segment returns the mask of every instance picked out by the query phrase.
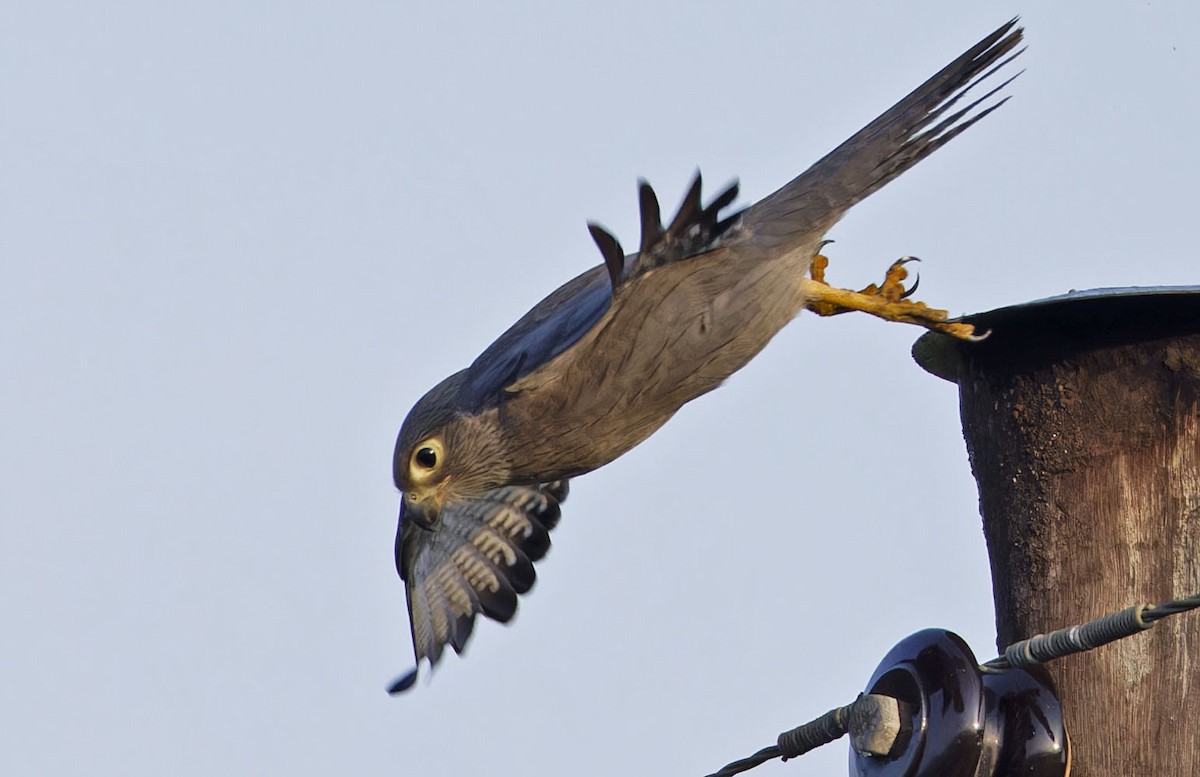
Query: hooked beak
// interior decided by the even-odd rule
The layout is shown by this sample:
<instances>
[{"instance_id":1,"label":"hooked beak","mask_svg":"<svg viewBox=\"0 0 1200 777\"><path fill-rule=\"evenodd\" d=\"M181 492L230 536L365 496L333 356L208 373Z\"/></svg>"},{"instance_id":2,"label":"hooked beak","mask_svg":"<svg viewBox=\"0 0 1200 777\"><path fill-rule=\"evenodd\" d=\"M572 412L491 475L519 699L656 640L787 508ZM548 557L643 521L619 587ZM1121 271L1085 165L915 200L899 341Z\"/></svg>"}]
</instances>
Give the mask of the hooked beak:
<instances>
[{"instance_id":1,"label":"hooked beak","mask_svg":"<svg viewBox=\"0 0 1200 777\"><path fill-rule=\"evenodd\" d=\"M412 500L406 495L402 498L400 514L400 520L411 520L415 525L424 530L431 531L435 528L440 512L441 506L435 498L429 497L419 501Z\"/></svg>"}]
</instances>

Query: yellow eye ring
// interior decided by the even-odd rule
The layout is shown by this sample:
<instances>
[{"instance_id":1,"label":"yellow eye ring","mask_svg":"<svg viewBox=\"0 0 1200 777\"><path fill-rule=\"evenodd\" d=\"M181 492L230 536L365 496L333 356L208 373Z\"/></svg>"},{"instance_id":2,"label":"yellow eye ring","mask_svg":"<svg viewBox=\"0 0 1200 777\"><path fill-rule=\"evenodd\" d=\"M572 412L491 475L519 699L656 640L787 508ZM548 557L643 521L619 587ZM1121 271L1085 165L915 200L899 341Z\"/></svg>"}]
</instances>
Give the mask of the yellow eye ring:
<instances>
[{"instance_id":1,"label":"yellow eye ring","mask_svg":"<svg viewBox=\"0 0 1200 777\"><path fill-rule=\"evenodd\" d=\"M433 475L443 465L444 455L444 449L439 439L431 438L420 443L415 447L410 460L410 475L414 481L422 481Z\"/></svg>"}]
</instances>

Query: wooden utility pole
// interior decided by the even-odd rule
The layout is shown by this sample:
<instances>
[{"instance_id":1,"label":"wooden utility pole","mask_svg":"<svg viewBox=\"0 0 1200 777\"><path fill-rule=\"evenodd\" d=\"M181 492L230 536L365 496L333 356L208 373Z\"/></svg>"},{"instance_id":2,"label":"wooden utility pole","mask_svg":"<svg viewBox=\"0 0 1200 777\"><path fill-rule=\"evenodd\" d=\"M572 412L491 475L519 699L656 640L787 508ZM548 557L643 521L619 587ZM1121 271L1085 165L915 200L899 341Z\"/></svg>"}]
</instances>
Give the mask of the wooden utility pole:
<instances>
[{"instance_id":1,"label":"wooden utility pole","mask_svg":"<svg viewBox=\"0 0 1200 777\"><path fill-rule=\"evenodd\" d=\"M961 343L939 335L925 335L913 350L924 368L958 384L964 434L980 496L980 508L991 562L999 649L1025 637L1081 622L1138 603L1155 603L1200 592L1200 288L1107 290L1075 294L964 318L992 335L981 343ZM1072 747L1072 777L1200 776L1200 614L1164 619L1151 631L1047 665L1059 691Z\"/></svg>"}]
</instances>

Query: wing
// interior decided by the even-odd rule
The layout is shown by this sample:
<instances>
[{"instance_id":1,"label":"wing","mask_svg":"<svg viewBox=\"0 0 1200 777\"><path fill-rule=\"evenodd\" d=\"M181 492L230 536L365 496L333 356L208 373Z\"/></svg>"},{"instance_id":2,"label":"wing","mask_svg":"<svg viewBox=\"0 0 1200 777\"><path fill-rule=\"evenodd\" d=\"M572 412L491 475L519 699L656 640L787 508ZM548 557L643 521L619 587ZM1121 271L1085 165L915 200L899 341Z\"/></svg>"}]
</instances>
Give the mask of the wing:
<instances>
[{"instance_id":1,"label":"wing","mask_svg":"<svg viewBox=\"0 0 1200 777\"><path fill-rule=\"evenodd\" d=\"M626 255L615 237L593 222L588 227L606 262L565 284L541 302L494 342L466 369L458 404L476 411L499 401L505 388L569 348L599 321L610 306L613 296L627 281L654 268L710 251L740 218L740 212L721 219L720 213L738 196L737 182L723 190L707 207L701 205L701 177L698 171L677 213L668 227L661 226L659 201L649 183L639 181L639 199L642 225L641 246L636 254Z\"/></svg>"},{"instance_id":2,"label":"wing","mask_svg":"<svg viewBox=\"0 0 1200 777\"><path fill-rule=\"evenodd\" d=\"M436 530L427 531L401 517L396 540L396 566L406 587L415 660L428 659L431 667L439 661L446 645L461 653L473 629L477 613L501 622L510 621L517 608L517 596L530 590L536 578L533 562L541 559L550 547L549 531L558 524L561 503L567 496L568 484L566 480L540 485L502 487L479 499L444 506ZM391 694L407 690L415 681L417 668L391 686Z\"/></svg>"}]
</instances>

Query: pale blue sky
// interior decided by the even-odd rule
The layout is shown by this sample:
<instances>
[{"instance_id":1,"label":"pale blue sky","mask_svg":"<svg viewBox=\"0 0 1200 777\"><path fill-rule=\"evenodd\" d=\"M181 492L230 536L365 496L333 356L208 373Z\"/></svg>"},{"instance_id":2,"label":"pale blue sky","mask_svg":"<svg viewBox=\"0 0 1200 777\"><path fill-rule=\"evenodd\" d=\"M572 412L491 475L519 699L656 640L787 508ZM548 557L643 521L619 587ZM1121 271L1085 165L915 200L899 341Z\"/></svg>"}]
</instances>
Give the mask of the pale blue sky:
<instances>
[{"instance_id":1,"label":"pale blue sky","mask_svg":"<svg viewBox=\"0 0 1200 777\"><path fill-rule=\"evenodd\" d=\"M0 6L0 660L0 773L28 775L520 775L703 774L773 741L775 733L853 698L891 644L926 625L957 629L985 659L994 645L989 574L953 387L924 374L907 355L917 330L864 319L801 317L729 385L689 406L651 440L608 468L576 481L537 586L510 629L481 624L465 659L451 658L404 699L383 690L412 661L402 591L391 558L397 500L389 479L393 436L411 403L557 285L599 260L583 225L596 218L631 245L637 239L636 177L648 176L669 209L698 166L713 185L739 176L747 202L775 189L1007 18L1022 12L1029 45L1011 103L855 210L834 231L832 280L863 286L901 254L923 257L921 297L964 313L1095 286L1198 283L1195 241L1200 7L1188 2L932 3L510 3L10 3ZM844 774L844 744L756 775Z\"/></svg>"}]
</instances>

